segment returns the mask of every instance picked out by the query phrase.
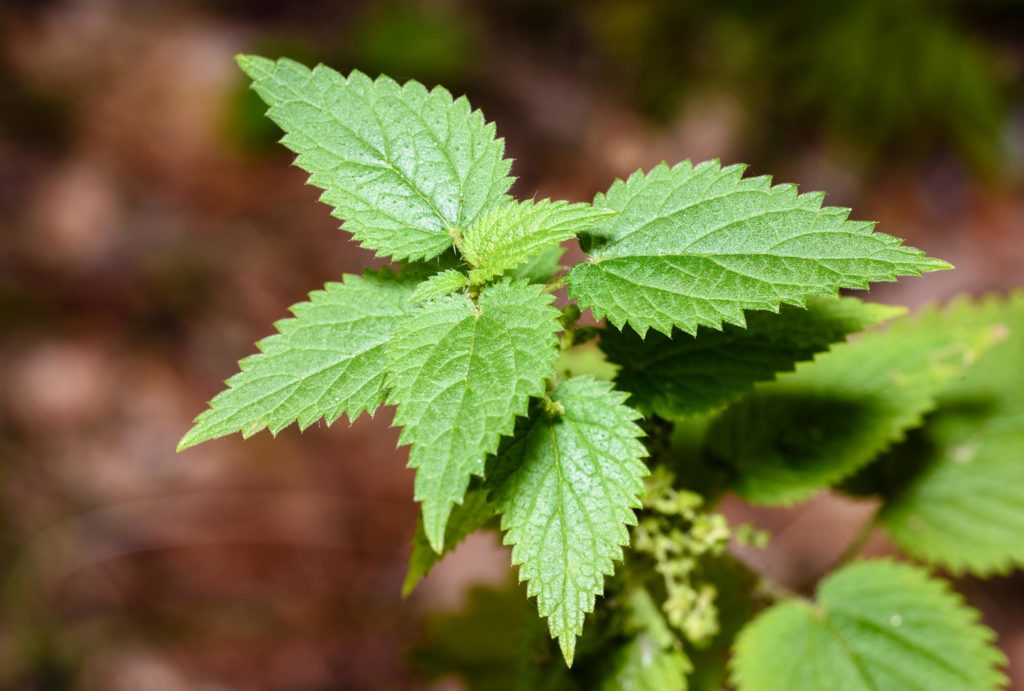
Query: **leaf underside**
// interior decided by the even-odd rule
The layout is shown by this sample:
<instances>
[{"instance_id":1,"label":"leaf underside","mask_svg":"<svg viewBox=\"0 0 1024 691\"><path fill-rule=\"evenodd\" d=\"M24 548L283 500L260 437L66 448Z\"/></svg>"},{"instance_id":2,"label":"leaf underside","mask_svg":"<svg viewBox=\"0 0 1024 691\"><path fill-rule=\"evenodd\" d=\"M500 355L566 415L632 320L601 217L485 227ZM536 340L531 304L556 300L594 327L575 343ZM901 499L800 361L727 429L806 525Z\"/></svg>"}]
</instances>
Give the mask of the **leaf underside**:
<instances>
[{"instance_id":1,"label":"leaf underside","mask_svg":"<svg viewBox=\"0 0 1024 691\"><path fill-rule=\"evenodd\" d=\"M739 638L732 663L733 680L740 691L777 691L781 689L819 691L995 691L1007 682L1000 669L1006 660L993 644L994 633L978 623L978 613L965 605L942 581L931 578L916 568L887 561L870 561L853 564L827 577L818 588L816 604L795 600L776 605L746 627Z\"/></svg>"},{"instance_id":2,"label":"leaf underside","mask_svg":"<svg viewBox=\"0 0 1024 691\"><path fill-rule=\"evenodd\" d=\"M598 318L605 317L620 330L627 323L642 337L652 328L669 336L673 326L693 335L699 325L721 328L723 323L744 325L744 310L778 310L781 304L803 305L808 295L835 295L840 288L867 288L868 284L950 267L904 244L897 238L873 231L874 223L848 220L849 209L822 207L823 193L798 194L795 185L772 186L769 177L742 178L743 165L722 167L714 160L695 166L686 161L671 168L663 163L648 173L637 172L626 181L617 181L606 194L596 196L594 206L618 211L582 237L590 261L576 265L569 275L569 293Z\"/></svg>"},{"instance_id":3,"label":"leaf underside","mask_svg":"<svg viewBox=\"0 0 1024 691\"><path fill-rule=\"evenodd\" d=\"M553 373L559 312L551 305L553 298L539 286L521 283L500 283L482 290L476 305L465 295L446 295L430 301L404 318L390 346L391 390L387 402L397 405L394 424L403 428L398 443L411 445L409 466L416 469L415 498L422 503L424 529L432 547L439 552L443 549L445 526L453 504L462 501L472 475L482 475L486 456L496 451L500 437L512 433L516 416L526 414L528 399L543 393L545 379Z\"/></svg>"},{"instance_id":4,"label":"leaf underside","mask_svg":"<svg viewBox=\"0 0 1024 691\"><path fill-rule=\"evenodd\" d=\"M630 404L645 413L656 413L667 420L706 412L738 398L757 382L772 379L777 373L792 370L796 363L810 359L851 334L902 313L904 309L862 302L854 298L808 298L806 309L784 305L779 313L751 312L746 315L747 328L727 324L721 332L702 326L695 336L676 330L670 337L657 333L641 338L628 326L622 331L608 329L602 332L601 348L612 362L622 366L615 380L618 387L631 393Z\"/></svg>"},{"instance_id":5,"label":"leaf underside","mask_svg":"<svg viewBox=\"0 0 1024 691\"><path fill-rule=\"evenodd\" d=\"M504 446L487 481L494 488L493 499L501 508L505 543L513 546L512 562L520 566L520 579L528 582L528 594L536 598L540 615L547 618L552 637L557 637L567 662L572 663L576 637L581 633L585 615L593 610L596 596L603 592L604 577L611 574L630 538L626 527L635 523L634 509L640 507L639 497L647 470L641 459L646 453L636 421L640 414L622 403L626 395L613 390L610 383L587 377L577 377L561 382L550 394L552 401L564 411L552 417L538 410L512 441Z\"/></svg>"},{"instance_id":6,"label":"leaf underside","mask_svg":"<svg viewBox=\"0 0 1024 691\"><path fill-rule=\"evenodd\" d=\"M275 434L294 422L303 430L321 418L330 425L344 413L353 421L362 411L374 412L384 398L388 343L407 309L406 302L416 285L415 279L385 269L379 272L365 272L362 276L346 275L341 283L328 283L323 290L310 293L310 300L291 307L294 317L276 322L278 333L256 343L260 352L239 362L241 371L226 381L228 388L211 400L209 409L196 418L195 426L180 440L179 450L238 431L246 438L265 428Z\"/></svg>"},{"instance_id":7,"label":"leaf underside","mask_svg":"<svg viewBox=\"0 0 1024 691\"><path fill-rule=\"evenodd\" d=\"M311 70L293 60L242 56L238 63L253 80L253 87L270 107L267 115L286 133L282 142L297 155L295 164L310 174L309 183L324 190L321 200L334 208L334 214L363 247L397 260L431 258L452 245L451 230L465 228L485 210L504 200L513 180L508 174L512 163L504 157L504 143L479 111L473 111L464 96L457 99L440 86L429 91L416 81L400 85L386 76L373 80L356 70L346 77L322 64Z\"/></svg>"}]
</instances>

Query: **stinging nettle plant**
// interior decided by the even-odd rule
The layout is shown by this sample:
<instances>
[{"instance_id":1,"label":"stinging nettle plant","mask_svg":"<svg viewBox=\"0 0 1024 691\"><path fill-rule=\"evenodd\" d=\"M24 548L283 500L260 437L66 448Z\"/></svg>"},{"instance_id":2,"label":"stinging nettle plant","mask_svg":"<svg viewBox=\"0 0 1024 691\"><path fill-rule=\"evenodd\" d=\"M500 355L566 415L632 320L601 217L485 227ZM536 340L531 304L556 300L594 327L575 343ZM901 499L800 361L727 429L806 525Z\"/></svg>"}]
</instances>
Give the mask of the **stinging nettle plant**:
<instances>
[{"instance_id":1,"label":"stinging nettle plant","mask_svg":"<svg viewBox=\"0 0 1024 691\"><path fill-rule=\"evenodd\" d=\"M758 544L765 536L742 526L732 529L713 507L730 490L756 505L792 505L828 488L877 500L880 507L861 535L881 526L909 557L929 567L983 576L1024 565L1024 295L968 300L906 316L903 309L838 296L838 291L952 267L823 204L822 193L805 193L717 162L665 164L616 182L590 204L512 199L511 163L492 123L445 90L245 55L238 61L285 135L283 141L356 241L396 265L327 284L281 320L182 439L179 450L225 435L327 423L393 404L422 510L405 585L406 593L467 534L497 523L549 633L523 646L522 682L552 688L759 689L995 689L1006 683L993 635L942 579L906 561L859 559L859 539L813 593L793 593L750 571L724 551L729 539ZM576 237L587 259L565 271L560 243ZM566 665L551 661L550 640L557 639ZM582 326L581 309L610 326ZM567 285L567 306L555 307L555 291Z\"/></svg>"}]
</instances>

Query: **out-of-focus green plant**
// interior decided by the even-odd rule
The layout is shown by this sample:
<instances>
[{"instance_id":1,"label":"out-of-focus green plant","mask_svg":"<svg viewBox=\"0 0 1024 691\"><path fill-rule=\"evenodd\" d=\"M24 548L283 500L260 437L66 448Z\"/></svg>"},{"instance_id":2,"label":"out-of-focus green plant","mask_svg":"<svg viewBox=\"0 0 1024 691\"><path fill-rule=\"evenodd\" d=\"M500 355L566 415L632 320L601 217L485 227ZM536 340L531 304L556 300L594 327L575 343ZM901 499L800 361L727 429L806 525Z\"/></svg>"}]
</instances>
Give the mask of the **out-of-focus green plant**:
<instances>
[{"instance_id":1,"label":"out-of-focus green plant","mask_svg":"<svg viewBox=\"0 0 1024 691\"><path fill-rule=\"evenodd\" d=\"M388 74L400 79L415 79L429 84L444 83L451 85L461 84L476 72L478 65L475 36L464 15L445 10L443 6L431 6L408 2L388 3L372 3L348 31L344 51L349 63L370 74Z\"/></svg>"},{"instance_id":2,"label":"out-of-focus green plant","mask_svg":"<svg viewBox=\"0 0 1024 691\"><path fill-rule=\"evenodd\" d=\"M918 157L945 151L955 152L980 170L990 170L1000 163L1010 92L997 52L961 15L970 15L967 3L933 3L914 0L843 0L839 2L752 3L745 0L715 3L701 1L634 3L623 0L601 0L587 5L589 24L598 46L619 68L640 104L656 115L669 116L693 87L725 87L741 100L748 115L749 135L760 149L784 148L817 134L849 155L873 164L892 164L895 157Z\"/></svg>"},{"instance_id":3,"label":"out-of-focus green plant","mask_svg":"<svg viewBox=\"0 0 1024 691\"><path fill-rule=\"evenodd\" d=\"M990 168L999 162L1007 109L999 64L993 52L966 28L957 25L941 4L914 1L858 0L837 4L805 3L801 11L779 17L777 38L770 47L777 57L771 110L799 122L820 121L824 132L841 146L861 151L874 162L881 162L895 151L921 156L949 146L977 167Z\"/></svg>"}]
</instances>

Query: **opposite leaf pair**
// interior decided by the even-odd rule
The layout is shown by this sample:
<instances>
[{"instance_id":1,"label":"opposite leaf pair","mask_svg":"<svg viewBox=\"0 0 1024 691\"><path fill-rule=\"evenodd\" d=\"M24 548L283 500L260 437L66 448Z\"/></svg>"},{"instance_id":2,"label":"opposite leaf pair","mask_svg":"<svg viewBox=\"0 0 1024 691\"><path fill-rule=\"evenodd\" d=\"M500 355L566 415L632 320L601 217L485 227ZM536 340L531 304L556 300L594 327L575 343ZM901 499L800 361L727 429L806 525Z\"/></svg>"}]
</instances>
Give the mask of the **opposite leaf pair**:
<instances>
[{"instance_id":1,"label":"opposite leaf pair","mask_svg":"<svg viewBox=\"0 0 1024 691\"><path fill-rule=\"evenodd\" d=\"M502 140L464 98L455 99L446 91L354 73L347 78L324 66L310 70L292 61L245 57L238 60L270 107L269 116L286 132L283 141L361 245L407 266L353 277L314 293L250 357L181 442L180 449L238 430L246 437L265 427L275 434L293 421L304 427L392 404L416 474L416 499L422 503L424 536L436 552L444 548L451 509L467 500L471 477L483 475L488 456L498 455L483 485L502 516L514 557L569 660L577 633L627 539L644 470L636 413L610 385L585 378L553 379L560 329L575 329L574 317L561 322L550 292L564 280L580 306L643 338L650 329L695 335L698 327L747 326L745 311L819 305L808 297L949 266L872 229L872 223L847 221L848 209L821 208L822 194L798 195L793 185L771 186L769 177L743 178L743 167L684 163L635 174L587 204L513 201L507 194L512 182ZM578 235L589 259L555 279L559 243ZM826 335L794 345L805 358L855 329L840 323ZM750 382L772 375L768 362ZM719 391L713 395L729 400L742 391Z\"/></svg>"}]
</instances>

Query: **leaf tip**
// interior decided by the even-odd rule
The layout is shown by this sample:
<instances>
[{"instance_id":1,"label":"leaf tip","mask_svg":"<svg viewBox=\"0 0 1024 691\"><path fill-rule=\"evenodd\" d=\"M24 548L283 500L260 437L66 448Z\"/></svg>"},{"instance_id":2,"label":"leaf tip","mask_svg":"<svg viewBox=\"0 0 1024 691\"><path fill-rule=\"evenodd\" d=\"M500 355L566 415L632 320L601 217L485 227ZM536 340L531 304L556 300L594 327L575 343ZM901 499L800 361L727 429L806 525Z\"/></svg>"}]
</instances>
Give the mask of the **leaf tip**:
<instances>
[{"instance_id":1,"label":"leaf tip","mask_svg":"<svg viewBox=\"0 0 1024 691\"><path fill-rule=\"evenodd\" d=\"M439 515L427 517L426 504L424 506L423 525L427 540L431 548L436 554L440 555L444 553L444 541L446 529L446 525L451 506L449 503L447 510Z\"/></svg>"},{"instance_id":2,"label":"leaf tip","mask_svg":"<svg viewBox=\"0 0 1024 691\"><path fill-rule=\"evenodd\" d=\"M558 643L568 668L572 667L575 651L576 635L571 632L563 633L558 636Z\"/></svg>"},{"instance_id":3,"label":"leaf tip","mask_svg":"<svg viewBox=\"0 0 1024 691\"><path fill-rule=\"evenodd\" d=\"M876 307L877 322L883 322L908 315L910 311L907 307L900 305L892 305L877 303L870 303Z\"/></svg>"},{"instance_id":4,"label":"leaf tip","mask_svg":"<svg viewBox=\"0 0 1024 691\"><path fill-rule=\"evenodd\" d=\"M235 55L235 61L243 72L255 81L265 74L268 70L268 66L272 64L273 61L267 58L255 55L240 53Z\"/></svg>"},{"instance_id":5,"label":"leaf tip","mask_svg":"<svg viewBox=\"0 0 1024 691\"><path fill-rule=\"evenodd\" d=\"M176 447L176 452L180 453L207 440L207 438L202 435L200 429L201 429L198 425L191 428L179 441Z\"/></svg>"},{"instance_id":6,"label":"leaf tip","mask_svg":"<svg viewBox=\"0 0 1024 691\"><path fill-rule=\"evenodd\" d=\"M402 599L407 599L414 591L420 580L420 577L411 567L406 575L401 588L401 595Z\"/></svg>"}]
</instances>

